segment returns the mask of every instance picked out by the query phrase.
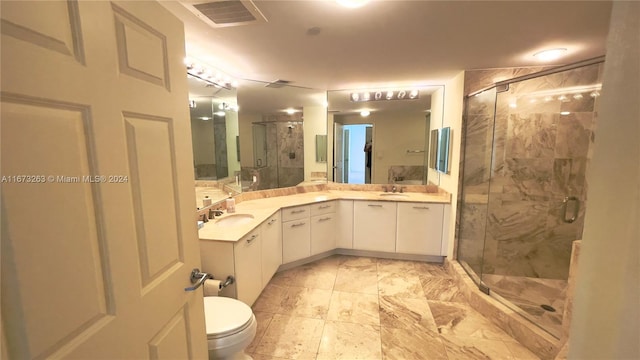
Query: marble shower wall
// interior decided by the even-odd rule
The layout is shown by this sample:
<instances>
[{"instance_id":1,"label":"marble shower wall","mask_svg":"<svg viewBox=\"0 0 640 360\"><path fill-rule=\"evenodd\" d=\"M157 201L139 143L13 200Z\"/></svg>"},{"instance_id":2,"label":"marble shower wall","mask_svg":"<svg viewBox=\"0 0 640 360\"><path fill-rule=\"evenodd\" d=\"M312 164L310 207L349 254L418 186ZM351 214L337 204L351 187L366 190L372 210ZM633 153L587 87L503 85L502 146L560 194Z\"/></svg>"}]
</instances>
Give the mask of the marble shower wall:
<instances>
[{"instance_id":1,"label":"marble shower wall","mask_svg":"<svg viewBox=\"0 0 640 360\"><path fill-rule=\"evenodd\" d=\"M492 109L491 92L486 92L467 100L465 150L462 206L460 224L458 257L483 274L491 274L560 279L567 279L572 241L581 238L586 204L586 176L597 110L598 95L592 90L600 81L601 65L597 64L510 84L509 90L497 94L495 102L495 117ZM574 196L580 200L580 209L576 222L570 223L563 222L564 210L563 201L566 196Z\"/></svg>"},{"instance_id":2,"label":"marble shower wall","mask_svg":"<svg viewBox=\"0 0 640 360\"><path fill-rule=\"evenodd\" d=\"M302 122L297 120L287 121L283 121L283 114L276 118L270 117L265 117L265 120L272 121L266 123L266 131L267 151L266 166L258 168L254 168L242 167L242 179L248 181L252 180L252 176L257 176L257 181L251 188L251 190L262 190L294 186L304 181L304 139Z\"/></svg>"}]
</instances>

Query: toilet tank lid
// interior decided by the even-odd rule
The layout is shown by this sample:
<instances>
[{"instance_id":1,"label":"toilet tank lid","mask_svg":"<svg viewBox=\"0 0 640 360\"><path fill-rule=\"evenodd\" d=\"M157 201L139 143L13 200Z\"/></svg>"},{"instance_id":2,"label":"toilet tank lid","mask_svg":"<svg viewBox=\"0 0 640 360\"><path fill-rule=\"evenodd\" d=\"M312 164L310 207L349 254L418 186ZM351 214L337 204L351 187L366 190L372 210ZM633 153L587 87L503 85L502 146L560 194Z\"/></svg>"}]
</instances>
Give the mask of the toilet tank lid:
<instances>
[{"instance_id":1,"label":"toilet tank lid","mask_svg":"<svg viewBox=\"0 0 640 360\"><path fill-rule=\"evenodd\" d=\"M218 296L204 297L204 303L206 327L206 331L208 335L219 334L230 332L243 326L251 320L253 314L251 308L244 303L238 300L230 298Z\"/></svg>"}]
</instances>

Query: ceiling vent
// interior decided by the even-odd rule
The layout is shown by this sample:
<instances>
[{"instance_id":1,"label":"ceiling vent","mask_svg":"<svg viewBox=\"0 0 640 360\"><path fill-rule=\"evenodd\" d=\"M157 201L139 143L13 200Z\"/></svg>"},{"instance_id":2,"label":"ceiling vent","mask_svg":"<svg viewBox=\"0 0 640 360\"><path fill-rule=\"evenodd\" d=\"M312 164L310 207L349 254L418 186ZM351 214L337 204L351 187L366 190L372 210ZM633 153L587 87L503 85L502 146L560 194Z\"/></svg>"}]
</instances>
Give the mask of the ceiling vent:
<instances>
[{"instance_id":1,"label":"ceiling vent","mask_svg":"<svg viewBox=\"0 0 640 360\"><path fill-rule=\"evenodd\" d=\"M212 27L226 27L262 23L268 22L265 17L251 0L227 0L203 2L200 0L189 0L181 2L182 5Z\"/></svg>"},{"instance_id":2,"label":"ceiling vent","mask_svg":"<svg viewBox=\"0 0 640 360\"><path fill-rule=\"evenodd\" d=\"M274 88L281 88L290 84L291 82L292 81L282 80L277 80L272 82L271 82L266 85L265 86L265 87Z\"/></svg>"}]
</instances>

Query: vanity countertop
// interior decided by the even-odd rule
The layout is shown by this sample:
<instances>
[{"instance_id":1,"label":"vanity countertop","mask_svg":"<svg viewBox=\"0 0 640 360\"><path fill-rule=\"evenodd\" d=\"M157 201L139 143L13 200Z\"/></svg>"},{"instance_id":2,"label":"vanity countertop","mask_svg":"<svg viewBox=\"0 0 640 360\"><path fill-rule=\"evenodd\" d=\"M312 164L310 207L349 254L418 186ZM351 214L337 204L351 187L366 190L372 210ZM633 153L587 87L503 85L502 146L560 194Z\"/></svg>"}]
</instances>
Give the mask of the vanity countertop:
<instances>
[{"instance_id":1,"label":"vanity countertop","mask_svg":"<svg viewBox=\"0 0 640 360\"><path fill-rule=\"evenodd\" d=\"M220 217L209 221L199 231L199 240L208 240L232 242L236 242L249 233L281 208L304 205L333 200L360 200L402 202L450 203L451 196L447 193L407 193L397 196L383 195L378 191L361 191L328 190L312 192L245 201L236 204L236 214L253 214L253 219L246 223L230 227L223 227L216 224L217 220L232 215L226 213Z\"/></svg>"}]
</instances>

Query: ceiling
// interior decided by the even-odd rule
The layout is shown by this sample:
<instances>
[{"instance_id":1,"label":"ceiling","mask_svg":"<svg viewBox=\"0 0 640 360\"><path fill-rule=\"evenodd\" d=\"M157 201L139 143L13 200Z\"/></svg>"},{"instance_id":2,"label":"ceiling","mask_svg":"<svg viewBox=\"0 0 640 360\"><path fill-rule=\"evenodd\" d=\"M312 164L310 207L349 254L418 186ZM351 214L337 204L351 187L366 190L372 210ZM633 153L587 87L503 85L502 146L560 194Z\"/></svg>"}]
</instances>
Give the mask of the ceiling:
<instances>
[{"instance_id":1,"label":"ceiling","mask_svg":"<svg viewBox=\"0 0 640 360\"><path fill-rule=\"evenodd\" d=\"M279 79L291 81L293 85L323 90L331 90L383 86L442 84L463 70L542 65L532 54L545 48L562 47L569 49L566 57L543 65L560 65L603 55L610 14L611 1L405 1L399 0L373 1L358 9L345 8L331 0L259 1L243 1L244 5L253 3L268 21L262 23L214 28L203 21L179 2L161 2L165 7L185 22L185 30L187 55L227 72L237 78L269 82ZM208 0L185 0L192 3L212 2Z\"/></svg>"}]
</instances>

